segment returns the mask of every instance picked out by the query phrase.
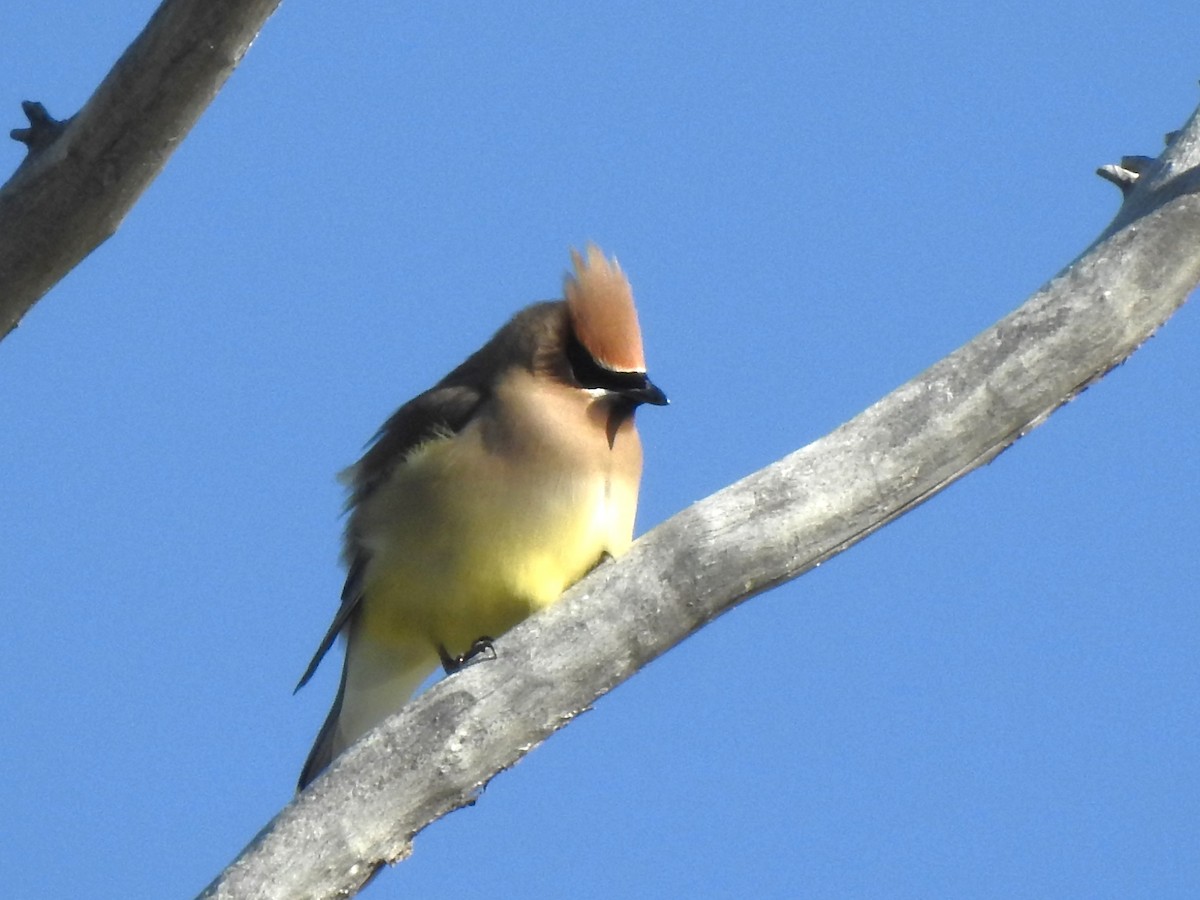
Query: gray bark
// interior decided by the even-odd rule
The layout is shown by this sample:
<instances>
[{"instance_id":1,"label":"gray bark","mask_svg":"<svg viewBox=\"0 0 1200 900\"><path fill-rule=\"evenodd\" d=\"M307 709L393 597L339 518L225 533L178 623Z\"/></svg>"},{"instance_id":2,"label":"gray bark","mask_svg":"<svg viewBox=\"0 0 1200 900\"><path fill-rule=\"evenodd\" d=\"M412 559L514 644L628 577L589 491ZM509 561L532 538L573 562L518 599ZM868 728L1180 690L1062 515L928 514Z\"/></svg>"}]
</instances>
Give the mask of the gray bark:
<instances>
[{"instance_id":1,"label":"gray bark","mask_svg":"<svg viewBox=\"0 0 1200 900\"><path fill-rule=\"evenodd\" d=\"M1126 198L1116 218L1091 247L1009 316L830 434L681 512L639 540L627 556L587 577L558 603L496 641L498 658L447 678L376 728L279 814L205 891L203 898L321 898L352 895L383 865L408 855L412 836L441 815L471 803L488 781L637 670L737 603L819 565L996 456L1136 350L1183 302L1200 279L1200 110L1157 161L1132 158L1101 173L1121 186Z\"/></svg>"}]
</instances>

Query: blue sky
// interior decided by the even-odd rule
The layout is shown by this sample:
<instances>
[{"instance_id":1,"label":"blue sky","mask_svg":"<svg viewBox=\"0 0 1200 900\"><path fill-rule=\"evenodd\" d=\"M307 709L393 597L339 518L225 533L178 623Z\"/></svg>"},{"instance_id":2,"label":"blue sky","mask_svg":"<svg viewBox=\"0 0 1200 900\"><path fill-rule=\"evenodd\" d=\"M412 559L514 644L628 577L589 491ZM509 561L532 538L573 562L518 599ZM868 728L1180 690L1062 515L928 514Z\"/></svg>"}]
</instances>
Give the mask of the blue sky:
<instances>
[{"instance_id":1,"label":"blue sky","mask_svg":"<svg viewBox=\"0 0 1200 900\"><path fill-rule=\"evenodd\" d=\"M117 234L74 271L0 345L0 597L6 616L0 667L0 869L10 898L193 896L285 802L336 685L336 663L294 698L290 692L337 605L341 491L334 479L394 407L441 376L523 304L557 295L569 248L593 239L622 260L639 301L651 373L673 401L640 417L647 454L639 530L829 431L1008 312L1091 241L1115 212L1119 194L1091 171L1128 153L1153 153L1199 102L1195 3L1166 2L1136 16L1118 3L850 4L820 12L800 4L608 4L582 12L563 4L322 4L289 0ZM1197 310L1188 305L1137 355L987 467L810 575L745 604L655 663L488 787L480 802L418 835L412 860L381 876L362 896L548 897L1188 897L1200 883L1196 811L1200 806L1200 670ZM0 17L0 105L17 128L22 98L65 117L85 100L154 8L154 3L9 3ZM6 174L23 155L11 141L0 152Z\"/></svg>"}]
</instances>

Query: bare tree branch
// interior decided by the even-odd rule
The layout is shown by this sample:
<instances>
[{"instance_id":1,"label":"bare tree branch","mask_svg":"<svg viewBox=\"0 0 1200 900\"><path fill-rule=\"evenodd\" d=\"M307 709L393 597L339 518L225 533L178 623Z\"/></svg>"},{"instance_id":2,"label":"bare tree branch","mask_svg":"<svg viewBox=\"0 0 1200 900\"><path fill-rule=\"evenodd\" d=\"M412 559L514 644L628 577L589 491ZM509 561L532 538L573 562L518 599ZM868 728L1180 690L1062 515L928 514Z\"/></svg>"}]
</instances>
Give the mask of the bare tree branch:
<instances>
[{"instance_id":1,"label":"bare tree branch","mask_svg":"<svg viewBox=\"0 0 1200 900\"><path fill-rule=\"evenodd\" d=\"M672 518L637 543L627 558L594 574L554 607L498 641L499 659L470 669L436 686L345 753L313 787L282 811L205 893L206 897L326 897L354 893L381 864L407 856L412 836L432 820L471 801L486 782L645 664L734 604L822 563L996 455L1136 349L1183 301L1200 278L1200 208L1197 203L1200 130L1195 115L1159 160L1131 156L1101 171L1126 194L1118 216L1089 250L1010 316L831 434ZM81 111L66 122L57 122L38 104L26 104L31 126L13 133L30 147L29 157L0 191L0 339L67 272L112 233L235 67L279 0L166 0Z\"/></svg>"},{"instance_id":2,"label":"bare tree branch","mask_svg":"<svg viewBox=\"0 0 1200 900\"><path fill-rule=\"evenodd\" d=\"M0 340L10 332L35 302L114 231L222 86L280 0L165 0L78 114L66 122L54 121L40 104L24 104L31 127L13 130L13 137L28 144L30 154L0 191Z\"/></svg>"},{"instance_id":3,"label":"bare tree branch","mask_svg":"<svg viewBox=\"0 0 1200 900\"><path fill-rule=\"evenodd\" d=\"M369 734L273 820L202 896L206 898L322 898L354 894L382 864L406 857L412 836L436 818L473 801L483 785L638 669L738 602L813 568L990 460L1131 354L1180 306L1200 279L1200 110L1157 162L1131 156L1110 173L1126 195L1116 219L1090 248L1012 314L824 438L687 509L638 541L628 556L585 579L560 602L497 641L498 658L442 681Z\"/></svg>"}]
</instances>

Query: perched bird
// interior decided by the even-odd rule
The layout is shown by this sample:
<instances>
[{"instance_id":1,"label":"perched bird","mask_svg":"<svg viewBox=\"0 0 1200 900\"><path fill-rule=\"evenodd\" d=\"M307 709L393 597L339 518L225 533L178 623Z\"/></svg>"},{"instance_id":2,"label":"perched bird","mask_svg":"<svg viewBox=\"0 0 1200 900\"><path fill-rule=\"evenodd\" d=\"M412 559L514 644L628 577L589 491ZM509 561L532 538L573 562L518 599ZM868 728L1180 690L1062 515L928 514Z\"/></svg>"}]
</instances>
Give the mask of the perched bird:
<instances>
[{"instance_id":1,"label":"perched bird","mask_svg":"<svg viewBox=\"0 0 1200 900\"><path fill-rule=\"evenodd\" d=\"M584 258L572 251L574 272L564 279L564 300L538 303L521 310L480 349L430 389L404 404L382 427L362 458L342 474L350 492L343 554L348 573L337 614L296 690L307 682L339 634L345 638L345 656L338 694L303 768L298 784L302 790L342 751L407 700L440 663L452 672L504 631L549 604L606 557L620 555L631 543L643 457L633 415L640 404L666 405L666 395L647 378L642 341L630 285L618 265L589 244Z\"/></svg>"}]
</instances>

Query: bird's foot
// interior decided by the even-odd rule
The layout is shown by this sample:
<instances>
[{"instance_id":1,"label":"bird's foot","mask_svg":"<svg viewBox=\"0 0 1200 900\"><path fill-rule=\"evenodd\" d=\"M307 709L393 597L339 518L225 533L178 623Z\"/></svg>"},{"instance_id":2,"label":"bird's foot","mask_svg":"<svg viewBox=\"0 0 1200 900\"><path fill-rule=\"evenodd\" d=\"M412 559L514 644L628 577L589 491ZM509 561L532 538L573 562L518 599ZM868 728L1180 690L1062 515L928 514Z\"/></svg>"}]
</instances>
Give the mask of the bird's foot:
<instances>
[{"instance_id":1,"label":"bird's foot","mask_svg":"<svg viewBox=\"0 0 1200 900\"><path fill-rule=\"evenodd\" d=\"M614 556L606 550L603 550L586 574L590 574L607 563L614 561Z\"/></svg>"},{"instance_id":2,"label":"bird's foot","mask_svg":"<svg viewBox=\"0 0 1200 900\"><path fill-rule=\"evenodd\" d=\"M496 653L492 639L486 636L482 636L473 641L466 653L456 656L451 656L442 644L437 647L442 666L446 674L454 674L467 666L485 659L496 659Z\"/></svg>"}]
</instances>

